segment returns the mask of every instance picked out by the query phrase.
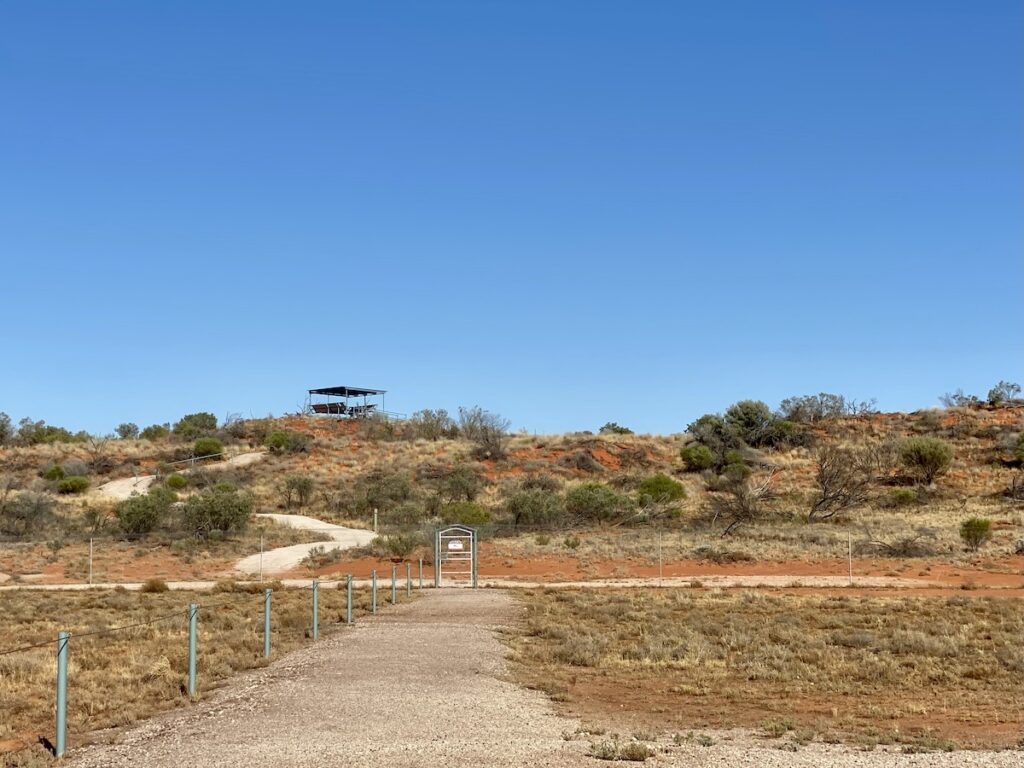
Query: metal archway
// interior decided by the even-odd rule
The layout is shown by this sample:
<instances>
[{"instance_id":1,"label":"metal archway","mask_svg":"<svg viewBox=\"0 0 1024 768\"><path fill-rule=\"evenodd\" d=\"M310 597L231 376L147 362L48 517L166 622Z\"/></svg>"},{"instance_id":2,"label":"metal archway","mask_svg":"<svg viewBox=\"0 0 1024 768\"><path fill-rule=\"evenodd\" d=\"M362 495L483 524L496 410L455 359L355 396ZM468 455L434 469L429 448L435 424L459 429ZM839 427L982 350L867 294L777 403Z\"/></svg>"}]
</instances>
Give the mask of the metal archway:
<instances>
[{"instance_id":1,"label":"metal archway","mask_svg":"<svg viewBox=\"0 0 1024 768\"><path fill-rule=\"evenodd\" d=\"M456 524L436 529L434 547L434 584L436 588L455 585L477 587L478 541L477 531L474 527Z\"/></svg>"}]
</instances>

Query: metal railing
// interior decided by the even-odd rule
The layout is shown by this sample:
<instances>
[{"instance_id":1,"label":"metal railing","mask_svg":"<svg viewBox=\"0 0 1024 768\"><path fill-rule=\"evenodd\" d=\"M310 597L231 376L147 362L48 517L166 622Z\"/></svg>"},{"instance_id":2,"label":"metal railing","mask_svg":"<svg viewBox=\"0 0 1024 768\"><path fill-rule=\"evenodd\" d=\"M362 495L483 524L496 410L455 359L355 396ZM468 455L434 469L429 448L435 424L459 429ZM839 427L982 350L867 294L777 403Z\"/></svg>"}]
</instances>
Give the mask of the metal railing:
<instances>
[{"instance_id":1,"label":"metal railing","mask_svg":"<svg viewBox=\"0 0 1024 768\"><path fill-rule=\"evenodd\" d=\"M187 666L185 691L190 701L195 701L199 694L198 664L199 650L198 633L201 609L209 610L235 604L235 600L229 599L211 603L191 602L184 612L180 610L145 620L97 630L76 633L65 630L58 631L56 640L55 727L53 742L40 736L40 742L57 758L63 758L67 752L68 720L69 661L74 639L106 636L151 625L182 620L187 627ZM273 589L267 588L262 591L263 658L270 659L272 655L273 615ZM309 637L313 642L320 637L320 581L314 578L309 585L311 617ZM343 582L346 594L344 614L344 626L354 625L353 598L353 576L348 573ZM49 647L52 641L28 644L0 651L0 657L25 653L36 649ZM389 600L393 606L398 603L399 578L397 566L392 566ZM371 585L371 614L377 614L379 608L377 571L373 570ZM406 562L405 590L406 598L413 595L412 564ZM419 564L420 572L419 589L423 589L423 562ZM247 599L252 597L252 593L246 593Z\"/></svg>"}]
</instances>

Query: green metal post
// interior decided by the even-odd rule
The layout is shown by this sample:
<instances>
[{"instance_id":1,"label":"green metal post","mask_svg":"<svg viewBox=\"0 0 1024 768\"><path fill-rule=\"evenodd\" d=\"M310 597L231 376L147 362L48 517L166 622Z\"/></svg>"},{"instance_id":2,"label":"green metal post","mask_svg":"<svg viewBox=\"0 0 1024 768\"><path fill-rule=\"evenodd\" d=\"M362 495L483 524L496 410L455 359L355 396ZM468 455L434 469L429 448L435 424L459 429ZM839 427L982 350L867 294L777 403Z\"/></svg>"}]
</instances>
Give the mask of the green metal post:
<instances>
[{"instance_id":1,"label":"green metal post","mask_svg":"<svg viewBox=\"0 0 1024 768\"><path fill-rule=\"evenodd\" d=\"M406 591L407 597L411 596L412 588L411 563L406 562Z\"/></svg>"},{"instance_id":2,"label":"green metal post","mask_svg":"<svg viewBox=\"0 0 1024 768\"><path fill-rule=\"evenodd\" d=\"M371 613L376 615L377 611L377 574L376 570L373 570L371 576L371 590L372 594L371 599Z\"/></svg>"},{"instance_id":3,"label":"green metal post","mask_svg":"<svg viewBox=\"0 0 1024 768\"><path fill-rule=\"evenodd\" d=\"M424 579L423 572L423 559L419 558L418 564L419 572L418 570L419 580L419 589L422 590L423 588L423 583Z\"/></svg>"},{"instance_id":4,"label":"green metal post","mask_svg":"<svg viewBox=\"0 0 1024 768\"><path fill-rule=\"evenodd\" d=\"M58 632L57 667L56 716L55 751L55 756L59 758L63 757L66 749L67 695L68 649L70 633L65 631Z\"/></svg>"},{"instance_id":5,"label":"green metal post","mask_svg":"<svg viewBox=\"0 0 1024 768\"><path fill-rule=\"evenodd\" d=\"M347 593L346 614L346 622L349 626L353 623L352 580L352 576L350 573L347 577L346 589Z\"/></svg>"},{"instance_id":6,"label":"green metal post","mask_svg":"<svg viewBox=\"0 0 1024 768\"><path fill-rule=\"evenodd\" d=\"M314 641L318 639L318 592L319 586L318 581L314 579L312 583L312 638Z\"/></svg>"},{"instance_id":7,"label":"green metal post","mask_svg":"<svg viewBox=\"0 0 1024 768\"><path fill-rule=\"evenodd\" d=\"M391 604L395 605L397 601L397 566L392 566L391 583Z\"/></svg>"},{"instance_id":8,"label":"green metal post","mask_svg":"<svg viewBox=\"0 0 1024 768\"><path fill-rule=\"evenodd\" d=\"M197 624L199 604L190 604L188 614L188 694L191 698L195 698L197 694Z\"/></svg>"},{"instance_id":9,"label":"green metal post","mask_svg":"<svg viewBox=\"0 0 1024 768\"><path fill-rule=\"evenodd\" d=\"M264 657L269 658L271 654L271 601L272 589L267 588L264 592Z\"/></svg>"},{"instance_id":10,"label":"green metal post","mask_svg":"<svg viewBox=\"0 0 1024 768\"><path fill-rule=\"evenodd\" d=\"M478 535L476 529L474 529L471 535L472 557L471 561L472 577L472 585L473 589L476 589L478 584Z\"/></svg>"}]
</instances>

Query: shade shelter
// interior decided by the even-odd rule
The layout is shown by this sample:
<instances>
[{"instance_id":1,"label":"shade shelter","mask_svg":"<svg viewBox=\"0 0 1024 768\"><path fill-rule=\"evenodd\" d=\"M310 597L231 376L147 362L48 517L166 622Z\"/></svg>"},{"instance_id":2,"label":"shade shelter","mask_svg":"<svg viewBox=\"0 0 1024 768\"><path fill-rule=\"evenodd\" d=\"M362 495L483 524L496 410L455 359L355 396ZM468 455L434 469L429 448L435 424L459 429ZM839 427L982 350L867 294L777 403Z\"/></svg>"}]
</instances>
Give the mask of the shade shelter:
<instances>
[{"instance_id":1,"label":"shade shelter","mask_svg":"<svg viewBox=\"0 0 1024 768\"><path fill-rule=\"evenodd\" d=\"M386 391L372 388L340 386L309 389L305 406L308 413L332 416L340 418L365 418L376 413L384 413L384 395Z\"/></svg>"}]
</instances>

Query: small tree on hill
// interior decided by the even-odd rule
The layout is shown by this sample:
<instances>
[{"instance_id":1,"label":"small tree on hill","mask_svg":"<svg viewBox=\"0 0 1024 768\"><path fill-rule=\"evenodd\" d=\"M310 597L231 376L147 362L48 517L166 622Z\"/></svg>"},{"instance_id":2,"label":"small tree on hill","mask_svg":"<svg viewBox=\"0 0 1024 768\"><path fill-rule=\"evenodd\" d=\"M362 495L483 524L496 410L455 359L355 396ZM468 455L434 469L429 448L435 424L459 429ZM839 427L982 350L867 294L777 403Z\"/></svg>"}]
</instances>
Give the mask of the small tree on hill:
<instances>
[{"instance_id":1,"label":"small tree on hill","mask_svg":"<svg viewBox=\"0 0 1024 768\"><path fill-rule=\"evenodd\" d=\"M458 426L445 409L423 409L412 414L408 422L412 429L412 433L414 437L435 441L445 438L453 438L458 436Z\"/></svg>"},{"instance_id":2,"label":"small tree on hill","mask_svg":"<svg viewBox=\"0 0 1024 768\"><path fill-rule=\"evenodd\" d=\"M945 473L951 467L954 453L952 447L940 439L929 437L915 437L903 441L900 445L900 462L924 485L931 485L937 477Z\"/></svg>"},{"instance_id":3,"label":"small tree on hill","mask_svg":"<svg viewBox=\"0 0 1024 768\"><path fill-rule=\"evenodd\" d=\"M135 423L127 422L118 425L115 429L115 432L120 439L131 440L137 439L139 437L140 433L139 427Z\"/></svg>"},{"instance_id":4,"label":"small tree on hill","mask_svg":"<svg viewBox=\"0 0 1024 768\"><path fill-rule=\"evenodd\" d=\"M503 459L505 455L505 446L511 422L497 414L484 410L478 406L468 408L459 407L459 428L462 435L477 445L476 453L477 457L483 459Z\"/></svg>"},{"instance_id":5,"label":"small tree on hill","mask_svg":"<svg viewBox=\"0 0 1024 768\"><path fill-rule=\"evenodd\" d=\"M294 474L286 477L284 483L285 506L290 509L294 504L301 509L307 504L312 496L315 486L313 479L307 476Z\"/></svg>"},{"instance_id":6,"label":"small tree on hill","mask_svg":"<svg viewBox=\"0 0 1024 768\"><path fill-rule=\"evenodd\" d=\"M831 446L826 446L818 451L816 458L816 476L817 492L808 515L808 521L833 518L843 511L861 504L867 500L872 476L870 460L865 452Z\"/></svg>"},{"instance_id":7,"label":"small tree on hill","mask_svg":"<svg viewBox=\"0 0 1024 768\"><path fill-rule=\"evenodd\" d=\"M217 418L210 412L199 412L183 416L172 428L173 433L185 440L190 440L211 435L217 430Z\"/></svg>"},{"instance_id":8,"label":"small tree on hill","mask_svg":"<svg viewBox=\"0 0 1024 768\"><path fill-rule=\"evenodd\" d=\"M599 429L599 434L629 435L634 434L632 430L626 427L620 425L615 422L608 422Z\"/></svg>"},{"instance_id":9,"label":"small tree on hill","mask_svg":"<svg viewBox=\"0 0 1024 768\"><path fill-rule=\"evenodd\" d=\"M988 391L987 399L990 405L997 406L1015 402L1019 399L1022 389L1020 385L1013 382L1001 381Z\"/></svg>"},{"instance_id":10,"label":"small tree on hill","mask_svg":"<svg viewBox=\"0 0 1024 768\"><path fill-rule=\"evenodd\" d=\"M0 447L11 443L14 437L15 433L10 416L4 412L0 412Z\"/></svg>"}]
</instances>

